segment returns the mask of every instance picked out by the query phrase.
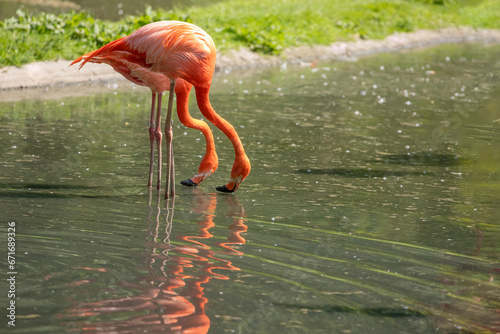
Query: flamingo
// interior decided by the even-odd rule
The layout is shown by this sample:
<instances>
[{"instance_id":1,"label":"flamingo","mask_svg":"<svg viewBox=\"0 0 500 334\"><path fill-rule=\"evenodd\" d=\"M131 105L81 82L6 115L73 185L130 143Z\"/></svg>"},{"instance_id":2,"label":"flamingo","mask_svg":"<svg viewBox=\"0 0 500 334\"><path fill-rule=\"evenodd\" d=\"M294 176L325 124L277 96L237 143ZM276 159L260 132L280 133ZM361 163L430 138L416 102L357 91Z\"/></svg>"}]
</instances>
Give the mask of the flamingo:
<instances>
[{"instance_id":1,"label":"flamingo","mask_svg":"<svg viewBox=\"0 0 500 334\"><path fill-rule=\"evenodd\" d=\"M135 84L149 87L152 93L151 114L149 127L150 145L150 162L148 188L152 187L155 141L158 151L157 190L160 189L162 157L161 149L162 135L160 126L162 93L169 90L169 99L164 131L167 151L167 169L165 198L175 197L172 118L173 92L177 97L177 113L180 121L187 127L200 130L206 139L206 150L196 175L180 183L186 186L197 186L218 168L218 158L212 133L206 122L192 118L188 109L190 90L194 87L198 106L202 114L228 137L234 147L235 157L228 184L215 188L221 192L235 192L249 173L251 166L240 139L233 126L214 111L209 99L209 92L214 71L216 54L215 44L209 34L193 24L177 21L160 21L145 25L128 36L120 38L105 45L99 49L83 55L72 62L70 66L81 62L80 69L88 62L109 64L116 71Z\"/></svg>"}]
</instances>

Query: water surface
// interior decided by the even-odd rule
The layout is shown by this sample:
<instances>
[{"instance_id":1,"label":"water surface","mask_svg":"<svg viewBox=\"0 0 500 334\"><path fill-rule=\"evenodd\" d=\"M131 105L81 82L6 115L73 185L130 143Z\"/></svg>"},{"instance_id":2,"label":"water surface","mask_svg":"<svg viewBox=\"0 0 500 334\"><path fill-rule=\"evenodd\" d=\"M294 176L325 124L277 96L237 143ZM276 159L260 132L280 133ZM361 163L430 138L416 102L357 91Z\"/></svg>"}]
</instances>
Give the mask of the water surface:
<instances>
[{"instance_id":1,"label":"water surface","mask_svg":"<svg viewBox=\"0 0 500 334\"><path fill-rule=\"evenodd\" d=\"M463 45L447 46L400 54L380 55L353 62L335 62L216 74L210 96L215 109L236 126L252 163L252 172L235 195L215 193L215 187L227 182L233 158L231 145L221 132L214 128L220 163L219 170L196 189L178 186L174 205L165 205L161 193L147 191L149 92L124 81L98 86L99 92L85 96L0 103L0 200L3 240L6 244L7 222L15 222L17 235L16 282L17 322L11 333L179 332L242 333L445 333L498 331L499 290L500 190L500 46ZM204 146L202 134L183 127L175 117L174 140L177 180L189 177L196 171ZM97 87L70 87L80 95ZM1 272L7 272L6 256L0 257ZM202 117L192 102L192 115Z\"/></svg>"},{"instance_id":2,"label":"water surface","mask_svg":"<svg viewBox=\"0 0 500 334\"><path fill-rule=\"evenodd\" d=\"M147 6L157 9L161 8L167 10L175 8L183 8L194 5L199 6L204 6L215 2L212 0L150 0L146 1L138 0L108 0L104 1L96 0L53 0L49 1L27 0L15 1L17 0L2 0L0 3L0 20L11 17L16 15L16 10L21 9L27 13L38 13L43 11L53 13L61 13L63 12L84 10L101 19L118 20L125 15L133 15L142 14Z\"/></svg>"}]
</instances>

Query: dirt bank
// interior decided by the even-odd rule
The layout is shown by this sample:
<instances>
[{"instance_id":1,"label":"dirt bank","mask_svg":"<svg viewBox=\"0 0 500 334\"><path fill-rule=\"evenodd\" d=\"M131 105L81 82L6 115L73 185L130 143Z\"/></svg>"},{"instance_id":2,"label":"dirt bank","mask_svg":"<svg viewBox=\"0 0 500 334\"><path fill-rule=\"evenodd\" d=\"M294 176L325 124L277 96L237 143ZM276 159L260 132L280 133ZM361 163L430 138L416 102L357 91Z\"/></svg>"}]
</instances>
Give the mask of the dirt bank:
<instances>
[{"instance_id":1,"label":"dirt bank","mask_svg":"<svg viewBox=\"0 0 500 334\"><path fill-rule=\"evenodd\" d=\"M281 56L266 56L254 53L244 49L231 51L218 56L215 70L239 69L279 65L285 63L296 63L327 59L349 60L368 55L385 52L394 52L414 48L424 47L446 43L478 42L489 43L500 43L500 30L496 30L464 28L449 28L435 31L423 30L411 33L396 33L383 40L360 40L352 42L339 42L326 46L307 47L309 46L296 47L285 50ZM68 67L70 61L59 60L52 62L36 62L19 67L6 67L0 69L0 100L13 90L73 85L91 82L118 80L123 78L108 66L91 64L86 65L84 69L78 72L78 67ZM26 89L23 94L27 93Z\"/></svg>"}]
</instances>

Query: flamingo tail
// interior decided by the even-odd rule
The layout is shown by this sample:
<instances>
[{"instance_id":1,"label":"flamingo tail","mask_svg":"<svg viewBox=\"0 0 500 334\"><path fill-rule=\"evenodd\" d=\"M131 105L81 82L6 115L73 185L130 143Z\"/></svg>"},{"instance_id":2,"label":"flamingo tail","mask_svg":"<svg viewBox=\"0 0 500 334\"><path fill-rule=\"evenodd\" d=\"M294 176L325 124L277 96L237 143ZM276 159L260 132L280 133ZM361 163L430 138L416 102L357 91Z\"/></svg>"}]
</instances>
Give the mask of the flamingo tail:
<instances>
[{"instance_id":1,"label":"flamingo tail","mask_svg":"<svg viewBox=\"0 0 500 334\"><path fill-rule=\"evenodd\" d=\"M104 56L109 53L116 50L121 50L128 49L124 40L127 36L111 42L96 50L90 52L79 57L72 62L69 66L71 66L82 61L83 60L79 67L80 69L88 62L99 62L97 58ZM97 61L92 61L95 59Z\"/></svg>"}]
</instances>

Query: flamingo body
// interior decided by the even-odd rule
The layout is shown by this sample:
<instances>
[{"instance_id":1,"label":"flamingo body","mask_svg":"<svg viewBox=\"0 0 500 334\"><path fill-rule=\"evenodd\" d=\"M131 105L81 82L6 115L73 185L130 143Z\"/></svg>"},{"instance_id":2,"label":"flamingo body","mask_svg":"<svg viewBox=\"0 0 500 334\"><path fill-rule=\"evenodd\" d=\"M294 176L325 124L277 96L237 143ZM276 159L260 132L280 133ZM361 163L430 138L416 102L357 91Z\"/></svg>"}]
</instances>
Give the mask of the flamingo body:
<instances>
[{"instance_id":1,"label":"flamingo body","mask_svg":"<svg viewBox=\"0 0 500 334\"><path fill-rule=\"evenodd\" d=\"M183 185L192 186L199 184L218 168L218 159L211 130L204 121L193 119L188 110L190 89L194 86L199 109L206 118L226 134L232 143L235 151L235 158L229 182L216 190L227 192L234 192L250 172L251 167L238 135L231 124L217 114L211 105L209 99L209 91L215 67L216 50L212 38L200 28L192 24L176 21L160 21L143 26L130 35L111 42L97 50L88 53L76 59L71 65L81 62L80 68L88 62L108 64L130 81L150 88L152 92L151 121L149 130L151 143L150 179L147 185L151 187L155 140L158 147L159 162L158 169L158 189L161 176L161 148L162 134L159 126L161 111L161 99L163 92L169 90L169 104L165 126L165 131L167 142L167 162L168 166L166 198L168 194L169 183L171 190L169 195L173 195L173 162L171 116L174 89L177 96L177 112L180 120L185 126L203 131L206 141L206 151L196 175L182 182ZM156 125L154 114L156 96L158 96L158 103L156 115Z\"/></svg>"}]
</instances>

